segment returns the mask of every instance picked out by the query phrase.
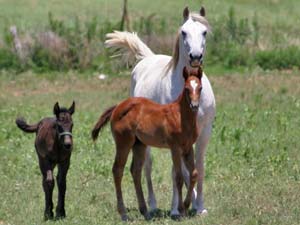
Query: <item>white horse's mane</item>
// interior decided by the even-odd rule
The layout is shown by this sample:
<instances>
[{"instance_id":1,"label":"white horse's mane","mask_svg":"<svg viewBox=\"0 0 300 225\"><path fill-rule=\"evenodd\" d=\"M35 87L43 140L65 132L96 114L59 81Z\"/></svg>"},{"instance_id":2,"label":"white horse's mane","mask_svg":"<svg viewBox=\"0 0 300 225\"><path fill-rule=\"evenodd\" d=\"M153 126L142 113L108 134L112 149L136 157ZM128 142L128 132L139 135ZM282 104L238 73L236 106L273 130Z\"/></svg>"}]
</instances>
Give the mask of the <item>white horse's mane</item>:
<instances>
[{"instance_id":1,"label":"white horse's mane","mask_svg":"<svg viewBox=\"0 0 300 225\"><path fill-rule=\"evenodd\" d=\"M175 43L173 50L172 57L168 64L167 63L166 71L169 71L170 69L174 70L176 67L178 63L179 59L179 37L180 33L179 30L178 30ZM206 26L208 32L210 33L211 31L211 27L209 23L206 18L202 16L198 13L191 13L190 16L192 19L192 20L200 23Z\"/></svg>"}]
</instances>

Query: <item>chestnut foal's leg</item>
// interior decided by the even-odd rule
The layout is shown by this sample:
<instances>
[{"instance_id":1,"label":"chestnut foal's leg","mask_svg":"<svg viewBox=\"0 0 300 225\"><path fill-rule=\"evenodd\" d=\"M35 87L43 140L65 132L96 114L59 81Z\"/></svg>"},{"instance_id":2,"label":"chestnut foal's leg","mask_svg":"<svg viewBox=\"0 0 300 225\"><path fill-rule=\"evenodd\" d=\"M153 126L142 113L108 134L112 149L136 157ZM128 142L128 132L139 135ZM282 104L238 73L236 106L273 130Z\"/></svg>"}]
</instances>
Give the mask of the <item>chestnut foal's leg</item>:
<instances>
[{"instance_id":1,"label":"chestnut foal's leg","mask_svg":"<svg viewBox=\"0 0 300 225\"><path fill-rule=\"evenodd\" d=\"M68 159L64 162L59 164L58 167L58 173L56 179L58 187L58 203L56 209L56 218L59 219L63 218L66 216L65 209L64 204L65 206L65 201L66 183L66 178L70 163L70 159Z\"/></svg>"},{"instance_id":2,"label":"chestnut foal's leg","mask_svg":"<svg viewBox=\"0 0 300 225\"><path fill-rule=\"evenodd\" d=\"M53 204L52 197L54 186L53 169L55 165L48 160L39 156L39 164L40 168L43 178L42 183L45 196L45 202L44 219L46 220L53 219Z\"/></svg>"},{"instance_id":3,"label":"chestnut foal's leg","mask_svg":"<svg viewBox=\"0 0 300 225\"><path fill-rule=\"evenodd\" d=\"M186 167L189 172L189 180L188 189L184 203L185 209L186 210L188 210L189 207L192 199L193 189L197 180L198 176L198 173L196 169L195 168L194 154L193 147L191 147L188 151L188 153L182 156Z\"/></svg>"},{"instance_id":4,"label":"chestnut foal's leg","mask_svg":"<svg viewBox=\"0 0 300 225\"><path fill-rule=\"evenodd\" d=\"M176 202L177 206L178 204L177 210L178 210L180 214L185 214L184 207L182 199L182 191L183 181L183 177L181 169L181 153L180 149L176 148L171 148L171 152L173 164L173 168L175 175L175 184L177 188L178 194L178 202ZM175 220L179 216L177 213L176 213L173 214ZM173 207L174 205L176 203L172 202ZM171 215L172 217L172 213L171 211Z\"/></svg>"},{"instance_id":5,"label":"chestnut foal's leg","mask_svg":"<svg viewBox=\"0 0 300 225\"><path fill-rule=\"evenodd\" d=\"M116 146L116 152L115 159L112 170L113 173L116 192L117 200L117 208L122 220L124 221L128 221L128 217L126 213L126 209L124 203L122 193L122 189L121 185L123 174L124 168L126 164L128 156L129 153L134 143L135 139L135 138L130 135L122 135L114 133L114 135Z\"/></svg>"},{"instance_id":6,"label":"chestnut foal's leg","mask_svg":"<svg viewBox=\"0 0 300 225\"><path fill-rule=\"evenodd\" d=\"M137 197L138 201L139 209L140 212L145 218L147 220L151 219L151 217L147 209L147 208L142 188L141 181L141 175L144 162L145 161L146 149L147 146L137 140L132 149L133 149L133 158L131 166L131 172L134 182Z\"/></svg>"}]
</instances>

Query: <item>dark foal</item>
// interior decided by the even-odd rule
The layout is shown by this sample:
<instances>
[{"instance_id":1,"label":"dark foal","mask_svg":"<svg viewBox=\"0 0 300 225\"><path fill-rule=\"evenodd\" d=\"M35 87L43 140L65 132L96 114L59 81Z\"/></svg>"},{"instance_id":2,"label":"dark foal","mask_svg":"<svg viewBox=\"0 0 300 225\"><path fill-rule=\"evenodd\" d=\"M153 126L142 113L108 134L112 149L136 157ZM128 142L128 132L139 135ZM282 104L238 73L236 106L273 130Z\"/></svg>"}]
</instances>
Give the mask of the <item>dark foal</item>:
<instances>
[{"instance_id":1,"label":"dark foal","mask_svg":"<svg viewBox=\"0 0 300 225\"><path fill-rule=\"evenodd\" d=\"M44 214L45 220L53 219L53 208L52 195L54 187L53 169L58 164L58 173L56 178L58 187L58 203L56 209L56 219L62 218L66 217L65 206L66 178L70 163L70 160L73 143L72 136L72 126L73 128L72 115L75 110L75 101L69 109L64 108L60 108L58 103L55 104L53 111L56 117L50 118L44 118L36 124L32 125L27 124L25 120L19 117L16 121L17 126L22 130L28 133L36 132L35 147L38 156L40 169L43 177L43 189L45 193L45 209Z\"/></svg>"}]
</instances>

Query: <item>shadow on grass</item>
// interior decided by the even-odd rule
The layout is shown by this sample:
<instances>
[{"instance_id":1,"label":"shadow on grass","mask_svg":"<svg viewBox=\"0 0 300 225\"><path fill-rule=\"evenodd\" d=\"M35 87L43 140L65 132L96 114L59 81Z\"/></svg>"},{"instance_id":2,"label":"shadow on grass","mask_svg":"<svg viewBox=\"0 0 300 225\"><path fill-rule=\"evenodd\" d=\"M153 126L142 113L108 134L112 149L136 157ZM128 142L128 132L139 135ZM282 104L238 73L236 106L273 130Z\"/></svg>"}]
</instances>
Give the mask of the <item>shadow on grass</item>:
<instances>
[{"instance_id":1,"label":"shadow on grass","mask_svg":"<svg viewBox=\"0 0 300 225\"><path fill-rule=\"evenodd\" d=\"M187 216L171 216L171 212L170 210L156 209L157 210L150 211L151 221L154 221L166 219L170 219L174 221L181 221L186 220L192 218L196 216L196 210L188 210L188 212ZM130 221L140 220L141 216L142 216L137 208L127 208L127 211L131 218Z\"/></svg>"}]
</instances>

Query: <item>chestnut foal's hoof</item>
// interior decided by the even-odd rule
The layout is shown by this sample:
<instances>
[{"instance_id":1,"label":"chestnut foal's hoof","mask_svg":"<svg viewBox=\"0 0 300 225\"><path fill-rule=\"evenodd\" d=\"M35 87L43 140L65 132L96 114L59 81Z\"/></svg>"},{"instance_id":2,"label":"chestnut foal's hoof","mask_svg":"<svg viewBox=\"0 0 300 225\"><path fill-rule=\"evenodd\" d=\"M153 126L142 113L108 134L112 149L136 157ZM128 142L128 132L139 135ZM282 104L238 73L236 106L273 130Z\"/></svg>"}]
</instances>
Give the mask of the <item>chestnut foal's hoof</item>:
<instances>
[{"instance_id":1,"label":"chestnut foal's hoof","mask_svg":"<svg viewBox=\"0 0 300 225\"><path fill-rule=\"evenodd\" d=\"M150 214L152 218L157 217L155 218L159 217L162 217L163 215L163 214L162 210L161 210L157 208L152 210L151 209Z\"/></svg>"},{"instance_id":2,"label":"chestnut foal's hoof","mask_svg":"<svg viewBox=\"0 0 300 225\"><path fill-rule=\"evenodd\" d=\"M172 215L170 216L172 220L177 221L181 221L182 219L182 215L175 214L177 215Z\"/></svg>"},{"instance_id":3,"label":"chestnut foal's hoof","mask_svg":"<svg viewBox=\"0 0 300 225\"><path fill-rule=\"evenodd\" d=\"M126 215L121 215L121 220L125 222L129 222L130 221L129 217L125 214Z\"/></svg>"},{"instance_id":4,"label":"chestnut foal's hoof","mask_svg":"<svg viewBox=\"0 0 300 225\"><path fill-rule=\"evenodd\" d=\"M146 221L150 221L152 218L151 214L148 212L144 214L144 217Z\"/></svg>"}]
</instances>

